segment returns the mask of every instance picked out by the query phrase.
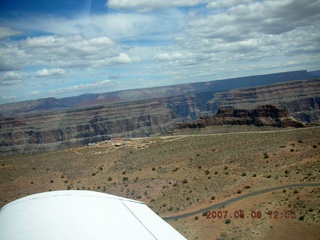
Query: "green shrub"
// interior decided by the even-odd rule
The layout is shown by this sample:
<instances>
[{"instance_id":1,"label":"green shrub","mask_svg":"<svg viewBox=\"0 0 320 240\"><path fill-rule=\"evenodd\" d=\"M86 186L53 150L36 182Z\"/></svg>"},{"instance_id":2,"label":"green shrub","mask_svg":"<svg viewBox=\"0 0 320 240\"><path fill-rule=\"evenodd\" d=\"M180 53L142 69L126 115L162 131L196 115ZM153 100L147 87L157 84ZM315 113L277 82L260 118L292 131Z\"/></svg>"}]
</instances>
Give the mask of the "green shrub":
<instances>
[{"instance_id":1,"label":"green shrub","mask_svg":"<svg viewBox=\"0 0 320 240\"><path fill-rule=\"evenodd\" d=\"M225 224L230 224L231 223L231 219L226 219L225 222Z\"/></svg>"}]
</instances>

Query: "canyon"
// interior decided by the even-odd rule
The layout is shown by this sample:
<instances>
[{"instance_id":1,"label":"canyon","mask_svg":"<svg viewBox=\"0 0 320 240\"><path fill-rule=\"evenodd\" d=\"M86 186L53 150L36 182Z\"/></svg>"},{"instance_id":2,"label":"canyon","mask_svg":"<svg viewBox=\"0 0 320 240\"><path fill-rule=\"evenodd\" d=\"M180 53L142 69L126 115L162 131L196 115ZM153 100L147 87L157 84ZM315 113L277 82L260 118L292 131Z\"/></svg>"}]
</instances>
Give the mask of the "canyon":
<instances>
[{"instance_id":1,"label":"canyon","mask_svg":"<svg viewBox=\"0 0 320 240\"><path fill-rule=\"evenodd\" d=\"M92 144L115 138L130 138L154 136L172 131L177 128L178 124L192 122L200 118L211 117L217 114L229 114L227 110L221 113L221 109L235 108L250 111L260 106L271 104L286 111L287 118L291 117L305 124L319 124L320 114L320 78L305 71L274 74L200 83L188 84L137 90L128 90L120 92L100 94L89 94L84 96L72 97L61 99L49 98L23 102L0 105L0 155L8 155L20 153L34 153L48 151ZM226 122L220 122L220 124L231 124Z\"/></svg>"}]
</instances>

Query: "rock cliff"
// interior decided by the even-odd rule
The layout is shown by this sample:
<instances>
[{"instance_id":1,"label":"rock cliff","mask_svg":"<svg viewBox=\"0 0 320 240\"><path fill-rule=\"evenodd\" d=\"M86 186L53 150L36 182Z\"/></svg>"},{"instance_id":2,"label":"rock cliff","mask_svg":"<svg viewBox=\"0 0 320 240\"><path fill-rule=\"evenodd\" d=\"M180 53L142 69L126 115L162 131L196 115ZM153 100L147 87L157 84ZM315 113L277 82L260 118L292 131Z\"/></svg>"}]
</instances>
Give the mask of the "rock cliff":
<instances>
[{"instance_id":1,"label":"rock cliff","mask_svg":"<svg viewBox=\"0 0 320 240\"><path fill-rule=\"evenodd\" d=\"M256 87L252 88L236 89L228 91L214 93L212 98L207 102L204 111L215 113L220 107L230 107L246 109L251 109L261 105L269 104L273 104L286 110L290 116L294 116L297 120L310 123L315 122L319 123L320 119L320 79L313 79L315 80L301 81L294 81L287 83L279 83L266 86Z\"/></svg>"},{"instance_id":2,"label":"rock cliff","mask_svg":"<svg viewBox=\"0 0 320 240\"><path fill-rule=\"evenodd\" d=\"M261 126L284 127L304 127L305 124L296 120L288 115L288 114L285 110L273 105L264 105L250 110L244 109L224 108L220 108L215 116L210 117L208 116L202 117L198 120L193 122L177 124L177 129L190 128L203 128L207 126L215 126L228 124L233 125L250 125Z\"/></svg>"},{"instance_id":3,"label":"rock cliff","mask_svg":"<svg viewBox=\"0 0 320 240\"><path fill-rule=\"evenodd\" d=\"M42 151L61 149L97 142L115 137L139 137L153 135L172 130L173 126L177 123L175 119L172 110L164 106L158 101L138 101L140 102L120 103L107 106L102 106L65 111L51 112L43 114L21 116L14 118L4 118L0 120L0 154L3 155L15 153L30 153Z\"/></svg>"}]
</instances>

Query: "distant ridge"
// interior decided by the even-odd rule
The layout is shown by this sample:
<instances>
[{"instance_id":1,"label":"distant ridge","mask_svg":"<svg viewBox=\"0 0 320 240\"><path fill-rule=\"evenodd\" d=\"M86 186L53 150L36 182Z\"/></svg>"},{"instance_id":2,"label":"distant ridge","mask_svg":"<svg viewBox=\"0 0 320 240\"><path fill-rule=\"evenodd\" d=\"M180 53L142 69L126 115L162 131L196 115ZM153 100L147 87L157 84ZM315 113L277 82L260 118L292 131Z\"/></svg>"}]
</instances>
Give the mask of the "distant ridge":
<instances>
[{"instance_id":1,"label":"distant ridge","mask_svg":"<svg viewBox=\"0 0 320 240\"><path fill-rule=\"evenodd\" d=\"M218 92L241 88L268 85L280 82L284 82L296 80L305 80L317 78L317 71L311 73L305 70L299 70L301 71L296 71L259 75L211 81L191 83L158 87L140 89L136 89L94 94L85 94L77 96L61 98L57 99L53 97L35 100L5 104L0 105L0 117L7 117L21 115L29 113L37 113L72 108L85 107L99 105L104 105L117 102L124 102L142 100L160 98L205 92Z\"/></svg>"},{"instance_id":2,"label":"distant ridge","mask_svg":"<svg viewBox=\"0 0 320 240\"><path fill-rule=\"evenodd\" d=\"M188 94L213 91L215 92L224 91L232 89L266 85L281 82L296 80L306 80L315 78L315 75L311 74L305 70L299 70L301 71L296 71L250 76L233 78L221 80L216 80L204 82L199 82L157 87L138 89L124 90L112 92L95 94L86 94L73 97L69 97L58 99L62 104L68 106L80 105L80 103L94 101L103 95L107 99L111 99L116 98L117 100L128 101L149 99L167 97Z\"/></svg>"}]
</instances>

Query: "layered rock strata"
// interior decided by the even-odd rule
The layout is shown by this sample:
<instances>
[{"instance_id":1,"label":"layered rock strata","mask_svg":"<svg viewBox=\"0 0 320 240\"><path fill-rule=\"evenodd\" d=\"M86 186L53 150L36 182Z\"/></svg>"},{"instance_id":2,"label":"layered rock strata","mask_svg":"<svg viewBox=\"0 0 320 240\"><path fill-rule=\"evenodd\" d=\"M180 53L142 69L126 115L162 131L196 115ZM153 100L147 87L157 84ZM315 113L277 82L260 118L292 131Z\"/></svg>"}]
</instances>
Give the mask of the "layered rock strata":
<instances>
[{"instance_id":1,"label":"layered rock strata","mask_svg":"<svg viewBox=\"0 0 320 240\"><path fill-rule=\"evenodd\" d=\"M202 117L198 120L193 122L177 124L177 129L192 128L203 128L209 126L216 126L229 124L232 125L253 125L258 126L287 127L303 127L306 125L299 121L288 115L288 114L285 110L273 105L264 105L257 108L249 110L245 109L223 108L219 109L216 115L211 117L207 116L206 117Z\"/></svg>"}]
</instances>

